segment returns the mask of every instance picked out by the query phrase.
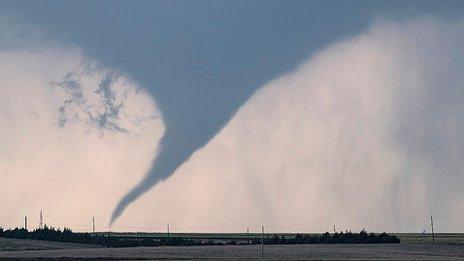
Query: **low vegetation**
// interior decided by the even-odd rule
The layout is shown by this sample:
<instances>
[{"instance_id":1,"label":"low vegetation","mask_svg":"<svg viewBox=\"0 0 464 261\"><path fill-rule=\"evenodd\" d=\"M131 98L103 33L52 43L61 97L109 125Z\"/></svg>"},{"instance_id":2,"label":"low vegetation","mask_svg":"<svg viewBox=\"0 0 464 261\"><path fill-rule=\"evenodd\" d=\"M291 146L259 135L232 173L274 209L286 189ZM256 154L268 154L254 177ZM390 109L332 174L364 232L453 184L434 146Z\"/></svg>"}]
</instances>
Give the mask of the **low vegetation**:
<instances>
[{"instance_id":1,"label":"low vegetation","mask_svg":"<svg viewBox=\"0 0 464 261\"><path fill-rule=\"evenodd\" d=\"M263 239L259 236L255 235L247 238L216 239L200 238L190 238L186 236L166 237L127 237L113 236L106 234L76 233L67 228L63 230L45 226L44 228L29 231L23 228L8 229L6 230L0 227L0 237L23 239L30 239L77 243L94 244L110 247L158 246L182 246L205 245L232 245L261 244L264 238L264 244L357 244L362 243L366 244L387 243L400 243L400 239L394 235L389 235L385 233L380 234L368 233L363 230L359 233L343 232L331 234L327 232L323 234L296 234L295 236L273 235L266 235Z\"/></svg>"},{"instance_id":2,"label":"low vegetation","mask_svg":"<svg viewBox=\"0 0 464 261\"><path fill-rule=\"evenodd\" d=\"M389 235L385 233L377 234L371 233L369 234L363 230L359 233L345 232L330 234L327 232L323 234L313 235L308 234L304 235L302 234L298 234L293 238L286 238L282 236L275 235L265 241L266 244L357 244L361 243L365 244L392 243L400 243L400 239L394 235Z\"/></svg>"}]
</instances>

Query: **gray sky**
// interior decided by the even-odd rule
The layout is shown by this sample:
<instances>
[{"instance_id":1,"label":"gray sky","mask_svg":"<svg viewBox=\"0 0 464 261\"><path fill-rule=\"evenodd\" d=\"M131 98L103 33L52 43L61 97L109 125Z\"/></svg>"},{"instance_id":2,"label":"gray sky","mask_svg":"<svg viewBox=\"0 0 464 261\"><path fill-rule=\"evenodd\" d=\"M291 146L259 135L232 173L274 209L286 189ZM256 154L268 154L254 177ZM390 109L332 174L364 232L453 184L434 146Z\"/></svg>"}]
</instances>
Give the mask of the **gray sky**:
<instances>
[{"instance_id":1,"label":"gray sky","mask_svg":"<svg viewBox=\"0 0 464 261\"><path fill-rule=\"evenodd\" d=\"M464 1L0 1L4 13L18 17L28 23L45 28L51 37L77 46L106 65L125 72L152 93L160 107L167 128L163 142L163 148L155 164L145 180L122 201L121 211L131 202L159 181L167 177L195 151L211 139L258 87L277 76L290 70L326 45L360 32L368 27L373 18L383 16L400 20L422 15L436 15L446 19L461 15L464 5Z\"/></svg>"}]
</instances>

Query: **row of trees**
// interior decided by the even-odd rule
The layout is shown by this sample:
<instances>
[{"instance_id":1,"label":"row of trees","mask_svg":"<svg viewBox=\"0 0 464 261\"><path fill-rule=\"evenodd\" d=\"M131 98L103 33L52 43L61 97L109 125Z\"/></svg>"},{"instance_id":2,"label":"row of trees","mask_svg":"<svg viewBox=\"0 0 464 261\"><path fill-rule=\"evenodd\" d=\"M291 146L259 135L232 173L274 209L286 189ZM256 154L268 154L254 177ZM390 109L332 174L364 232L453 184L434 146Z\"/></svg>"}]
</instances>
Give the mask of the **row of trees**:
<instances>
[{"instance_id":1,"label":"row of trees","mask_svg":"<svg viewBox=\"0 0 464 261\"><path fill-rule=\"evenodd\" d=\"M92 235L87 233L78 233L72 232L72 230L68 228L60 229L56 229L52 227L46 225L42 228L36 229L32 231L29 231L23 228L8 229L6 230L0 227L0 237L10 238L25 239L31 239L42 240L63 242L86 243L91 243L97 238Z\"/></svg>"},{"instance_id":2,"label":"row of trees","mask_svg":"<svg viewBox=\"0 0 464 261\"><path fill-rule=\"evenodd\" d=\"M321 235L298 234L294 237L287 238L283 236L274 235L274 236L267 240L265 240L266 244L358 244L362 243L367 244L392 243L400 243L400 239L394 235L389 235L385 233L377 234L371 233L369 234L363 230L359 233L355 233L349 232L343 233L343 232L331 234L327 232Z\"/></svg>"},{"instance_id":3,"label":"row of trees","mask_svg":"<svg viewBox=\"0 0 464 261\"><path fill-rule=\"evenodd\" d=\"M66 227L62 230L51 227L46 227L29 231L23 228L18 228L5 230L0 227L0 237L23 239L30 239L91 244L95 244L110 247L160 246L181 246L204 245L224 245L247 244L261 244L261 237L256 237L245 239L208 239L188 238L187 236L163 237L134 237L114 236L102 234L76 233ZM389 235L385 233L379 234L368 233L363 230L359 233L344 232L331 234L327 232L323 234L298 234L294 236L274 235L263 239L265 244L345 244L368 243L400 243L400 239L394 235Z\"/></svg>"}]
</instances>

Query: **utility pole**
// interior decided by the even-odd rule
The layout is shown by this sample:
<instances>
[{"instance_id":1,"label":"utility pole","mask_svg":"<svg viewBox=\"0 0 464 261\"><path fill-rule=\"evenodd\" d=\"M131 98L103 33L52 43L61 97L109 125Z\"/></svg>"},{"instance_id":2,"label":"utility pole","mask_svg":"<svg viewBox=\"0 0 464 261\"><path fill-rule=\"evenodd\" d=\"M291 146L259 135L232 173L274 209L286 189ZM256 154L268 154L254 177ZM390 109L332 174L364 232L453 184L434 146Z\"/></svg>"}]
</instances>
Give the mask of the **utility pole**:
<instances>
[{"instance_id":1,"label":"utility pole","mask_svg":"<svg viewBox=\"0 0 464 261\"><path fill-rule=\"evenodd\" d=\"M261 240L262 238L261 251L261 258L264 259L264 226L262 226L262 231L261 229L262 233L262 237Z\"/></svg>"},{"instance_id":2,"label":"utility pole","mask_svg":"<svg viewBox=\"0 0 464 261\"><path fill-rule=\"evenodd\" d=\"M334 224L333 227L334 235L336 232L336 228Z\"/></svg>"},{"instance_id":3,"label":"utility pole","mask_svg":"<svg viewBox=\"0 0 464 261\"><path fill-rule=\"evenodd\" d=\"M94 217L92 217L92 221L93 235L95 236L96 235L95 228L95 221Z\"/></svg>"},{"instance_id":4,"label":"utility pole","mask_svg":"<svg viewBox=\"0 0 464 261\"><path fill-rule=\"evenodd\" d=\"M167 236L169 239L170 235L170 225L168 221L167 226Z\"/></svg>"},{"instance_id":5,"label":"utility pole","mask_svg":"<svg viewBox=\"0 0 464 261\"><path fill-rule=\"evenodd\" d=\"M25 216L24 221L24 227L27 231L27 216Z\"/></svg>"},{"instance_id":6,"label":"utility pole","mask_svg":"<svg viewBox=\"0 0 464 261\"><path fill-rule=\"evenodd\" d=\"M41 209L40 212L40 217L39 228L42 229L43 229L43 214Z\"/></svg>"},{"instance_id":7,"label":"utility pole","mask_svg":"<svg viewBox=\"0 0 464 261\"><path fill-rule=\"evenodd\" d=\"M435 242L434 237L434 229L433 220L433 216L432 215L430 216L431 224L432 238L432 243L434 243Z\"/></svg>"}]
</instances>

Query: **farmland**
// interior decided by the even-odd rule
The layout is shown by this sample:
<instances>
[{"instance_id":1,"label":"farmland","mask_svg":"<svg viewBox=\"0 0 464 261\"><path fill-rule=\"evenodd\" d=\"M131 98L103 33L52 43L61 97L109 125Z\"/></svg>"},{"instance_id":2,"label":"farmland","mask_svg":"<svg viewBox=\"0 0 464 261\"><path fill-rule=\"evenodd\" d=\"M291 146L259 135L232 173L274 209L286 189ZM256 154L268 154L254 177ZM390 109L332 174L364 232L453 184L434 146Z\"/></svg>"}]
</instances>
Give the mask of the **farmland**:
<instances>
[{"instance_id":1,"label":"farmland","mask_svg":"<svg viewBox=\"0 0 464 261\"><path fill-rule=\"evenodd\" d=\"M464 246L464 234L462 233L436 233L435 236L435 243L440 244L455 244L453 245L459 244L463 246ZM401 243L405 244L418 243L431 243L432 241L432 237L430 234L412 233L398 233L397 236L401 239Z\"/></svg>"},{"instance_id":2,"label":"farmland","mask_svg":"<svg viewBox=\"0 0 464 261\"><path fill-rule=\"evenodd\" d=\"M63 230L46 226L30 231L24 228L6 229L0 228L0 237L20 239L30 239L60 242L79 243L98 245L109 247L134 247L147 246L151 247L160 246L194 246L217 245L241 245L264 244L268 245L277 244L361 244L373 244L400 243L400 239L394 235L389 235L385 233L368 233L363 230L358 233L349 232L314 234L263 234L248 234L244 235L240 234L184 234L180 233L176 234L149 234L137 233L133 234L127 233L77 233L65 227Z\"/></svg>"},{"instance_id":3,"label":"farmland","mask_svg":"<svg viewBox=\"0 0 464 261\"><path fill-rule=\"evenodd\" d=\"M150 247L116 248L97 247L88 245L30 240L6 239L0 237L0 259L23 258L33 258L60 259L67 258L90 259L185 259L208 258L237 259L261 259L261 245L193 246L170 246ZM415 234L397 234L402 240L402 244L328 244L306 245L264 245L264 258L275 259L361 259L426 259L455 260L464 258L464 234L435 234L435 244L431 244L431 235ZM173 234L169 236L208 238L234 238L251 236L246 234ZM158 237L165 236L165 234L143 233L112 233L112 236L131 237ZM291 236L295 234L285 234Z\"/></svg>"}]
</instances>

